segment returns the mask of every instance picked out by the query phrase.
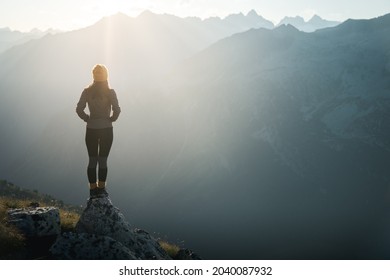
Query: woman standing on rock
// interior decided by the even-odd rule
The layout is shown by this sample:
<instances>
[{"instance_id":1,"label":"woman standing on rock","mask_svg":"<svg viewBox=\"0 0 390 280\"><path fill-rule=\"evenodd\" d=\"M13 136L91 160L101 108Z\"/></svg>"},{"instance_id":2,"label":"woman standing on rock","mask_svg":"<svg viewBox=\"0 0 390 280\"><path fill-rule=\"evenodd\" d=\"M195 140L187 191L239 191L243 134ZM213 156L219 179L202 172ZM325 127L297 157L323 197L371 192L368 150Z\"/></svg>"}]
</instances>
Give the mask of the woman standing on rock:
<instances>
[{"instance_id":1,"label":"woman standing on rock","mask_svg":"<svg viewBox=\"0 0 390 280\"><path fill-rule=\"evenodd\" d=\"M88 181L89 179L90 194L91 198L107 196L106 188L107 168L107 160L113 140L113 129L112 122L116 121L120 113L120 109L115 91L109 87L108 80L108 70L104 65L98 64L92 69L93 79L93 83L83 90L79 101L76 108L76 112L80 118L87 123L85 140L89 157L89 161L87 171ZM84 112L87 104L89 109L89 115ZM98 175L97 172L97 165L98 167Z\"/></svg>"}]
</instances>

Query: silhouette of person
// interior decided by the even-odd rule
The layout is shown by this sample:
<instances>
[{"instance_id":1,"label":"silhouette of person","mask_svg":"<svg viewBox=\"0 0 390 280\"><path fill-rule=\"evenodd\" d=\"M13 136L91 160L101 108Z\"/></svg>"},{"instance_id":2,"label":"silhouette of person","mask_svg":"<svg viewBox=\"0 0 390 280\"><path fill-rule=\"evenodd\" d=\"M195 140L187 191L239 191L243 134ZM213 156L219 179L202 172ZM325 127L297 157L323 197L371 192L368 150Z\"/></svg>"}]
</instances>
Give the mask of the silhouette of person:
<instances>
[{"instance_id":1,"label":"silhouette of person","mask_svg":"<svg viewBox=\"0 0 390 280\"><path fill-rule=\"evenodd\" d=\"M106 190L107 168L107 160L113 141L113 127L112 122L117 120L121 111L115 91L109 87L108 80L108 70L103 64L96 64L92 70L93 78L93 83L83 90L76 108L76 112L80 118L87 123L85 139L89 158L87 173L89 184L91 198L104 197L108 195ZM84 111L88 104L89 115Z\"/></svg>"}]
</instances>

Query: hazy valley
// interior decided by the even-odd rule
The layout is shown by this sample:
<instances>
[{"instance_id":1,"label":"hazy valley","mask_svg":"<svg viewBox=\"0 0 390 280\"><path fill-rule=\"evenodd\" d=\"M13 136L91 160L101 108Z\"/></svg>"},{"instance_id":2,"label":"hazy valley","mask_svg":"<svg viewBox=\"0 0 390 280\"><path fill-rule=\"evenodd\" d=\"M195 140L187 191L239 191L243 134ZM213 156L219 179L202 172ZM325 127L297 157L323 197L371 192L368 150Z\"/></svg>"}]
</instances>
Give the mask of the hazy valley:
<instances>
[{"instance_id":1,"label":"hazy valley","mask_svg":"<svg viewBox=\"0 0 390 280\"><path fill-rule=\"evenodd\" d=\"M289 259L389 258L390 179L387 168L390 164L390 117L389 113L390 75L390 15L370 20L349 20L337 26L308 33L302 32L290 25L249 27L250 15L245 16L246 26L216 20L200 22L168 16L159 16L146 12L136 20L121 14L103 19L94 25L80 30L47 36L13 48L0 55L0 123L2 130L0 177L53 195L73 204L84 204L88 195L86 175L87 154L84 143L85 126L75 113L75 106L83 88L91 82L90 70L95 63L105 63L110 70L110 84L117 92L122 112L118 122L114 124L114 144L109 160L109 191L113 200L133 224L157 233L175 242L183 241L205 258Z\"/></svg>"}]
</instances>

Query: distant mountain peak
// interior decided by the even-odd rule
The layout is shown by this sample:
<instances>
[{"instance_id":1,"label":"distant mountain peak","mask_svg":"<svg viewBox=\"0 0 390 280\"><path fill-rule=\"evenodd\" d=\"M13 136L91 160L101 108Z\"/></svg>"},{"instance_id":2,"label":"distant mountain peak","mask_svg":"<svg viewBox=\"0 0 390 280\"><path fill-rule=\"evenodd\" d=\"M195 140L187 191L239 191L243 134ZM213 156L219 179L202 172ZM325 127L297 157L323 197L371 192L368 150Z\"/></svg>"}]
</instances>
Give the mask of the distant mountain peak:
<instances>
[{"instance_id":1,"label":"distant mountain peak","mask_svg":"<svg viewBox=\"0 0 390 280\"><path fill-rule=\"evenodd\" d=\"M313 15L311 19L308 21L322 20L323 20L321 17L315 14L316 15Z\"/></svg>"},{"instance_id":2,"label":"distant mountain peak","mask_svg":"<svg viewBox=\"0 0 390 280\"><path fill-rule=\"evenodd\" d=\"M41 31L41 30L37 28L34 28L30 30L30 33L41 33L44 31Z\"/></svg>"},{"instance_id":3,"label":"distant mountain peak","mask_svg":"<svg viewBox=\"0 0 390 280\"><path fill-rule=\"evenodd\" d=\"M154 13L149 10L145 10L139 14L137 18L144 18L153 17L157 15L157 14Z\"/></svg>"},{"instance_id":4,"label":"distant mountain peak","mask_svg":"<svg viewBox=\"0 0 390 280\"><path fill-rule=\"evenodd\" d=\"M239 13L231 14L226 17L226 19L237 18L242 18L246 16L241 12Z\"/></svg>"},{"instance_id":5,"label":"distant mountain peak","mask_svg":"<svg viewBox=\"0 0 390 280\"><path fill-rule=\"evenodd\" d=\"M259 17L259 14L253 9L247 13L247 17Z\"/></svg>"},{"instance_id":6,"label":"distant mountain peak","mask_svg":"<svg viewBox=\"0 0 390 280\"><path fill-rule=\"evenodd\" d=\"M290 17L287 16L283 18L277 26L279 26L285 24L290 24L294 26L298 29L305 32L312 32L316 30L328 27L332 27L337 25L340 23L336 21L330 21L326 20L315 14L316 15L313 15L311 19L306 22L303 17L300 16Z\"/></svg>"},{"instance_id":7,"label":"distant mountain peak","mask_svg":"<svg viewBox=\"0 0 390 280\"><path fill-rule=\"evenodd\" d=\"M336 21L331 21L324 19L321 17L315 14L307 23L309 24L316 25L320 26L326 24L324 25L334 26L340 24L340 22Z\"/></svg>"},{"instance_id":8,"label":"distant mountain peak","mask_svg":"<svg viewBox=\"0 0 390 280\"><path fill-rule=\"evenodd\" d=\"M120 12L117 13L112 16L114 17L118 17L129 18L129 16L127 14Z\"/></svg>"},{"instance_id":9,"label":"distant mountain peak","mask_svg":"<svg viewBox=\"0 0 390 280\"><path fill-rule=\"evenodd\" d=\"M109 23L112 24L117 25L121 26L120 25L126 24L129 20L133 19L132 18L125 14L120 12L117 13L109 16L104 17L95 24L99 25L101 24L105 25Z\"/></svg>"},{"instance_id":10,"label":"distant mountain peak","mask_svg":"<svg viewBox=\"0 0 390 280\"><path fill-rule=\"evenodd\" d=\"M11 29L8 27L2 27L1 29L0 27L0 32L4 32L2 31L7 32L11 32Z\"/></svg>"},{"instance_id":11,"label":"distant mountain peak","mask_svg":"<svg viewBox=\"0 0 390 280\"><path fill-rule=\"evenodd\" d=\"M272 22L266 19L260 15L253 9L247 13L246 17L251 20L261 21L269 23L269 28L273 28L274 26Z\"/></svg>"},{"instance_id":12,"label":"distant mountain peak","mask_svg":"<svg viewBox=\"0 0 390 280\"><path fill-rule=\"evenodd\" d=\"M280 32L280 31L285 32L299 32L299 28L298 30L294 25L290 24L283 24L278 26L274 29L276 30Z\"/></svg>"},{"instance_id":13,"label":"distant mountain peak","mask_svg":"<svg viewBox=\"0 0 390 280\"><path fill-rule=\"evenodd\" d=\"M305 21L303 17L299 16L292 17L288 16L287 16L283 18L279 24L279 25L286 24L292 24L290 23L299 24L305 24Z\"/></svg>"}]
</instances>

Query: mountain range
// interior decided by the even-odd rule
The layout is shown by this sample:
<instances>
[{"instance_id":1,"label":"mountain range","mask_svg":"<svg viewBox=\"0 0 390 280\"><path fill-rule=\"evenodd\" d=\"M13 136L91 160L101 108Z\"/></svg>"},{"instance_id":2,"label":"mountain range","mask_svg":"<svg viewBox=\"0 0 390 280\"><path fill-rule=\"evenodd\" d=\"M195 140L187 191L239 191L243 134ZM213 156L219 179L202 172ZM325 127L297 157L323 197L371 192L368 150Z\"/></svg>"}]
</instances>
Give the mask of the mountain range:
<instances>
[{"instance_id":1,"label":"mountain range","mask_svg":"<svg viewBox=\"0 0 390 280\"><path fill-rule=\"evenodd\" d=\"M300 16L292 17L287 17L283 18L277 26L284 25L291 25L298 29L298 30L306 32L312 32L317 30L326 28L330 27L334 27L340 24L340 22L336 21L330 21L323 19L317 15L314 15L310 20L306 21L301 17Z\"/></svg>"},{"instance_id":2,"label":"mountain range","mask_svg":"<svg viewBox=\"0 0 390 280\"><path fill-rule=\"evenodd\" d=\"M60 32L61 31L50 29L45 31L37 30L39 29L34 29L29 32L26 32L14 31L9 28L5 27L6 28L0 28L0 53L4 52L5 50L9 49L14 46L23 44L29 41L34 39L38 39L48 34L55 34Z\"/></svg>"},{"instance_id":3,"label":"mountain range","mask_svg":"<svg viewBox=\"0 0 390 280\"><path fill-rule=\"evenodd\" d=\"M291 25L282 25L273 29L260 28L224 35L208 27L197 29L185 20L169 16L164 19L147 12L135 20L121 14L103 19L94 25L80 30L47 36L13 48L0 55L0 126L2 130L0 177L59 197L74 204L82 204L87 196L86 171L87 156L84 144L84 124L77 118L74 109L83 87L91 82L91 68L96 63L105 63L110 70L110 84L117 92L122 110L121 118L114 125L114 144L109 159L109 192L127 217L142 228L151 229L176 243L183 241L205 258L280 259L388 259L389 255L390 178L387 171L390 162L389 147L390 40L387 35L390 28L390 15L368 20L349 20L337 26L308 33L300 31Z\"/></svg>"},{"instance_id":4,"label":"mountain range","mask_svg":"<svg viewBox=\"0 0 390 280\"><path fill-rule=\"evenodd\" d=\"M132 20L140 25L145 22L145 18L149 17L149 19L153 18L163 24L171 27L175 26L176 32L180 32L180 25L185 25L184 30L192 32L188 35L201 32L203 36L208 38L207 45L220 39L231 35L235 33L246 31L252 28L264 28L271 29L276 26L270 21L257 14L254 9L245 15L241 13L236 14L232 14L222 19L218 17L213 17L202 20L196 17L179 18L175 16L164 14L158 15L149 11L145 11ZM50 29L46 31L41 31L35 28L29 32L12 31L11 28L0 28L0 53L16 45L22 44L34 39L38 39L48 34L54 34L61 33L61 31ZM303 31L311 32L321 28L332 27L340 23L335 21L328 21L316 15L306 22L300 17L285 17L277 26L284 24L290 24ZM129 17L119 13L116 17ZM195 39L192 43L195 47L197 43ZM180 33L180 36L184 36L185 34Z\"/></svg>"}]
</instances>

